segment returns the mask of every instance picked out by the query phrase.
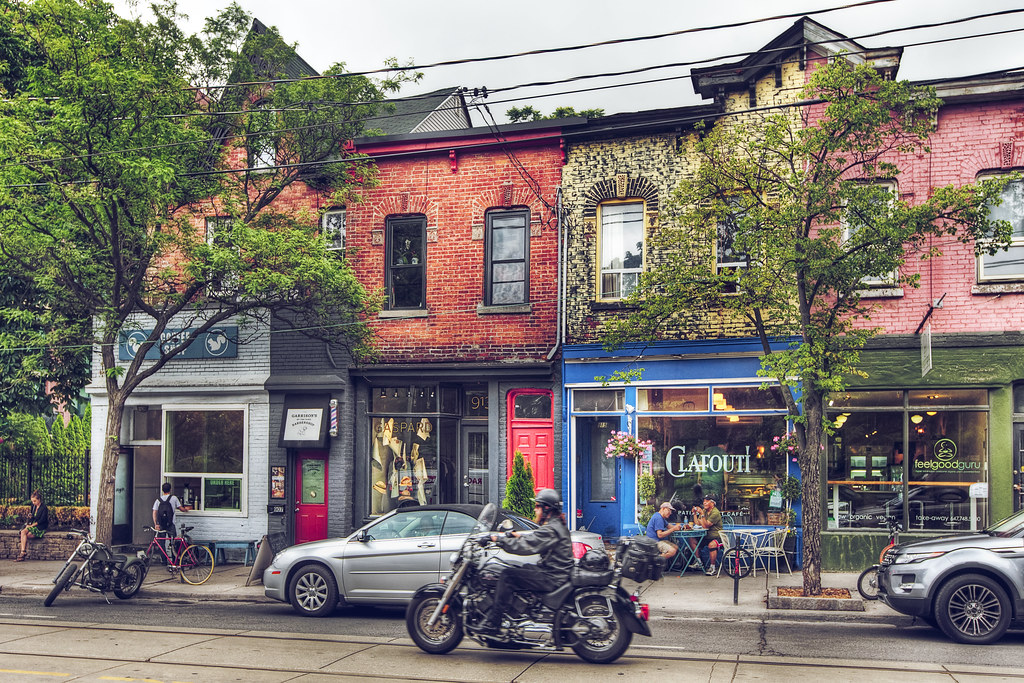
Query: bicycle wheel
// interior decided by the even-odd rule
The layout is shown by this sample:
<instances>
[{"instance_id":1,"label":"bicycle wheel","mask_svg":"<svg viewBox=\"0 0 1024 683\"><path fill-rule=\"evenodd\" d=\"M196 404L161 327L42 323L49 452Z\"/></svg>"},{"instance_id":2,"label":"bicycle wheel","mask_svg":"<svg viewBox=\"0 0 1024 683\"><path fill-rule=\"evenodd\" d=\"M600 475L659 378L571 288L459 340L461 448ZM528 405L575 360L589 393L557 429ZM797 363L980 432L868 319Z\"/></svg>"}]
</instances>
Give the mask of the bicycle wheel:
<instances>
[{"instance_id":1,"label":"bicycle wheel","mask_svg":"<svg viewBox=\"0 0 1024 683\"><path fill-rule=\"evenodd\" d=\"M748 575L753 567L753 556L746 548L738 547L733 547L725 552L723 559L723 569L728 576L735 578L742 578Z\"/></svg>"},{"instance_id":2,"label":"bicycle wheel","mask_svg":"<svg viewBox=\"0 0 1024 683\"><path fill-rule=\"evenodd\" d=\"M873 565L862 572L858 579L858 590L862 597L867 600L878 600L878 581L877 583L879 565Z\"/></svg>"},{"instance_id":3,"label":"bicycle wheel","mask_svg":"<svg viewBox=\"0 0 1024 683\"><path fill-rule=\"evenodd\" d=\"M193 585L200 585L207 581L212 574L214 565L214 558L208 547L200 545L191 545L186 548L179 559L181 577L186 582Z\"/></svg>"}]
</instances>

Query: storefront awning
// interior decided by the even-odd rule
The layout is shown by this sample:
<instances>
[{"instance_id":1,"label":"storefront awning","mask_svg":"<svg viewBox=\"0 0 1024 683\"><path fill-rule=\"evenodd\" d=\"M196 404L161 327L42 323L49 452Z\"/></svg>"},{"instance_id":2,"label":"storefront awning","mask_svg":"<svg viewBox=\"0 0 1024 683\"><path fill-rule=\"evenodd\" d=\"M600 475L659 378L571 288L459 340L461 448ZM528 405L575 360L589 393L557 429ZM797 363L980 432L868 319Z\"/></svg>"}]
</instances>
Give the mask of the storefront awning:
<instances>
[{"instance_id":1,"label":"storefront awning","mask_svg":"<svg viewBox=\"0 0 1024 683\"><path fill-rule=\"evenodd\" d=\"M326 448L329 423L329 395L286 395L284 405L278 446L282 448L302 448L319 449Z\"/></svg>"}]
</instances>

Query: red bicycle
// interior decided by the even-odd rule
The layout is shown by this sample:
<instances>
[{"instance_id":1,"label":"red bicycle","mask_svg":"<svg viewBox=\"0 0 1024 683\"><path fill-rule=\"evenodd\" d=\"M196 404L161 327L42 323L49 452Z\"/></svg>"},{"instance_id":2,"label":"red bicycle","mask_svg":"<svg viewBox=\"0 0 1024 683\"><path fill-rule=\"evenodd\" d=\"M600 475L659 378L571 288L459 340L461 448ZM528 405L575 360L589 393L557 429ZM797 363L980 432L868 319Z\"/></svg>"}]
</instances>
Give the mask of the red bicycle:
<instances>
[{"instance_id":1,"label":"red bicycle","mask_svg":"<svg viewBox=\"0 0 1024 683\"><path fill-rule=\"evenodd\" d=\"M862 597L867 600L874 600L878 599L878 585L877 576L880 565L884 562L886 552L899 543L899 533L901 529L901 524L894 518L887 519L887 525L889 533L889 544L883 548L879 556L879 563L871 566L864 570L860 575L858 579L858 590Z\"/></svg>"}]
</instances>

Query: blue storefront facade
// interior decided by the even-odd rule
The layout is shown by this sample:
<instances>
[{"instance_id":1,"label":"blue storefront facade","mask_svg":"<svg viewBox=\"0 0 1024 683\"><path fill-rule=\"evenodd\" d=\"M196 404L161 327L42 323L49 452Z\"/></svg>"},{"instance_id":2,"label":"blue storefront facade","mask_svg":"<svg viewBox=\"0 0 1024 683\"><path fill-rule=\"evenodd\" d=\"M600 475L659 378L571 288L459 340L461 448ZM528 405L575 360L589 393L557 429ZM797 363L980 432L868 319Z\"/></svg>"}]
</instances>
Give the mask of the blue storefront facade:
<instances>
[{"instance_id":1,"label":"blue storefront facade","mask_svg":"<svg viewBox=\"0 0 1024 683\"><path fill-rule=\"evenodd\" d=\"M774 446L790 427L780 388L759 378L761 343L751 339L655 342L627 346L609 353L597 344L566 345L563 355L565 426L563 461L564 487L568 510L575 513L575 526L597 531L609 539L642 532L638 519L645 505L679 500L688 509L708 492L718 495L720 509L738 525L787 525L786 505L777 492L785 476L800 477L794 454ZM647 455L635 459L605 456L605 447L613 431L624 431L652 444ZM640 475L651 474L656 492L652 500L639 500L637 486ZM608 381L616 372L638 371L627 381ZM793 508L799 515L799 502Z\"/></svg>"}]
</instances>

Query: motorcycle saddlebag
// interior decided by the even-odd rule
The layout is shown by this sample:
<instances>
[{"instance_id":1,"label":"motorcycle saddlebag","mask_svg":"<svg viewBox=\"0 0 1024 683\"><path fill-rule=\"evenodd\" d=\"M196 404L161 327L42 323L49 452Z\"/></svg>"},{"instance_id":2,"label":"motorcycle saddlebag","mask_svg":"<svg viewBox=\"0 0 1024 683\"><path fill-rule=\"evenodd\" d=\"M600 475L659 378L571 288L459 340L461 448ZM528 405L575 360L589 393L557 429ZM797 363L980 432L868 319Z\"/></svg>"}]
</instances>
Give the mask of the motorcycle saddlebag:
<instances>
[{"instance_id":1,"label":"motorcycle saddlebag","mask_svg":"<svg viewBox=\"0 0 1024 683\"><path fill-rule=\"evenodd\" d=\"M621 576L637 582L660 579L664 569L664 562L657 548L657 542L645 536L628 538L621 538L617 547L617 558L621 563Z\"/></svg>"},{"instance_id":2,"label":"motorcycle saddlebag","mask_svg":"<svg viewBox=\"0 0 1024 683\"><path fill-rule=\"evenodd\" d=\"M613 576L612 570L592 571L574 567L572 571L571 579L573 587L600 586L607 586L612 582Z\"/></svg>"}]
</instances>

